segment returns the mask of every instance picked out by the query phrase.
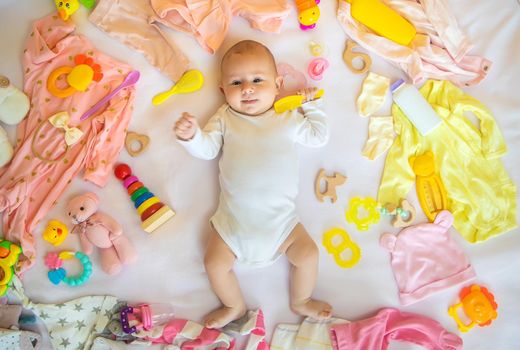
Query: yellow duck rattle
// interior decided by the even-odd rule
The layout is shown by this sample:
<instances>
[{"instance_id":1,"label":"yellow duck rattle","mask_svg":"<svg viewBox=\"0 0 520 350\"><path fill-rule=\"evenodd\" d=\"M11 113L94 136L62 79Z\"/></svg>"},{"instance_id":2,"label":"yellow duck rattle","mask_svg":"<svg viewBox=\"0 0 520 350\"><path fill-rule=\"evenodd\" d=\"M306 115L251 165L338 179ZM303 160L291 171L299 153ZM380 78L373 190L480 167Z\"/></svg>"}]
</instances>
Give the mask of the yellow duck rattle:
<instances>
[{"instance_id":1,"label":"yellow duck rattle","mask_svg":"<svg viewBox=\"0 0 520 350\"><path fill-rule=\"evenodd\" d=\"M79 9L80 3L89 9L93 8L95 4L95 0L55 0L55 4L59 15L62 20L67 21L73 13L75 13Z\"/></svg>"},{"instance_id":2,"label":"yellow duck rattle","mask_svg":"<svg viewBox=\"0 0 520 350\"><path fill-rule=\"evenodd\" d=\"M55 246L59 246L64 241L68 234L68 229L66 225L61 222L57 220L50 220L47 225L47 226L42 235L43 239Z\"/></svg>"}]
</instances>

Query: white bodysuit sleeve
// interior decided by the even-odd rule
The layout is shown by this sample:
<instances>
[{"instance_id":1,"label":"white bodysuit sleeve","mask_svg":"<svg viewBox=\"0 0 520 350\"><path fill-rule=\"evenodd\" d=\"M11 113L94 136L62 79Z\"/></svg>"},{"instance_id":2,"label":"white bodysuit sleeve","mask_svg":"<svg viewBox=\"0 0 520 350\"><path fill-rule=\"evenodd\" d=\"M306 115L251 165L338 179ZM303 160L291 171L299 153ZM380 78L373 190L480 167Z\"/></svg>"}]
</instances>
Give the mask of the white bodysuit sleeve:
<instances>
[{"instance_id":1,"label":"white bodysuit sleeve","mask_svg":"<svg viewBox=\"0 0 520 350\"><path fill-rule=\"evenodd\" d=\"M212 117L211 117L203 129L197 128L196 132L193 138L187 141L177 140L180 144L184 146L189 153L195 157L208 160L214 158L218 155L223 143L223 137L225 126L220 110Z\"/></svg>"},{"instance_id":2,"label":"white bodysuit sleeve","mask_svg":"<svg viewBox=\"0 0 520 350\"><path fill-rule=\"evenodd\" d=\"M321 99L302 104L303 116L299 113L300 120L296 132L296 142L309 147L319 147L324 145L328 142L329 134L328 126L325 113L318 107L321 105Z\"/></svg>"}]
</instances>

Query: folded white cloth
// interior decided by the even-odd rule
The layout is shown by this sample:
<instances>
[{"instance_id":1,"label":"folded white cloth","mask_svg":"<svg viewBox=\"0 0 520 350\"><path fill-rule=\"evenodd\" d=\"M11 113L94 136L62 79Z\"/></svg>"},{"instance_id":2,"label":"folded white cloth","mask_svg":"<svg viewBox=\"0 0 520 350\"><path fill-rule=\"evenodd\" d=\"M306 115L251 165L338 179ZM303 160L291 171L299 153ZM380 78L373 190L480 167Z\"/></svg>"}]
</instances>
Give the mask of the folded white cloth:
<instances>
[{"instance_id":1,"label":"folded white cloth","mask_svg":"<svg viewBox=\"0 0 520 350\"><path fill-rule=\"evenodd\" d=\"M270 346L271 350L332 350L332 347L329 334L329 329L332 325L346 323L350 322L346 320L337 318L332 318L327 320L319 321L310 318L306 318L301 324L278 324L275 330Z\"/></svg>"}]
</instances>

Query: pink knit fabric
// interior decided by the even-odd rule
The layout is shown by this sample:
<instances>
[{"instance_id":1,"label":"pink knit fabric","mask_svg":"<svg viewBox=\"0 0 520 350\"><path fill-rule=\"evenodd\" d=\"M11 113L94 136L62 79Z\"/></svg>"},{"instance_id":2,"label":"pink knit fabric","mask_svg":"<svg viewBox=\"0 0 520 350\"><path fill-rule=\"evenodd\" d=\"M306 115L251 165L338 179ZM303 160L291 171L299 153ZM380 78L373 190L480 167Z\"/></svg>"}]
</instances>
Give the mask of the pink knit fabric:
<instances>
[{"instance_id":1,"label":"pink knit fabric","mask_svg":"<svg viewBox=\"0 0 520 350\"><path fill-rule=\"evenodd\" d=\"M134 86L124 89L111 99L101 111L91 118L81 121L80 116L111 91L118 87L132 68L96 50L86 37L76 34L74 21L63 22L55 13L34 22L26 44L22 61L24 73L24 91L31 101L31 108L27 116L18 126L16 152L9 166L0 170L0 211L2 215L4 239L21 243L24 257L19 266L22 272L36 262L36 241L34 236L37 223L44 218L77 175L84 171L83 178L101 187L105 186L112 172L113 164L118 157L125 140L127 127L131 117L135 90ZM57 68L64 66L74 67L74 56L82 54L101 66L103 77L99 82L93 81L85 92L76 92L67 98L54 97L46 88L47 77ZM67 126L81 129L83 134L79 142L69 147L65 143L63 130L56 128L47 120L53 115L63 111L67 111L71 118Z\"/></svg>"},{"instance_id":2,"label":"pink knit fabric","mask_svg":"<svg viewBox=\"0 0 520 350\"><path fill-rule=\"evenodd\" d=\"M153 19L169 27L193 35L204 49L213 54L219 48L228 32L233 16L239 16L249 21L251 27L268 33L278 33L283 23L291 11L291 6L287 0L215 0L211 1L205 0L149 0L152 8L157 15Z\"/></svg>"},{"instance_id":3,"label":"pink knit fabric","mask_svg":"<svg viewBox=\"0 0 520 350\"><path fill-rule=\"evenodd\" d=\"M146 332L138 333L136 336L145 340L150 341L154 344L173 344L178 346L182 350L193 350L210 346L216 350L235 350L236 340L223 331L237 333L244 335L249 335L248 341L243 348L245 350L269 350L269 346L265 339L265 328L263 311L260 309L256 311L248 311L245 318L236 321L226 326L224 330L210 329L191 321L182 319L174 319L170 321L165 325L159 326L155 326L154 330L160 332L155 336L151 336Z\"/></svg>"},{"instance_id":4,"label":"pink knit fabric","mask_svg":"<svg viewBox=\"0 0 520 350\"><path fill-rule=\"evenodd\" d=\"M424 346L425 349L432 350L453 350L462 349L463 342L461 338L454 334L447 331L435 320L417 314L402 312L396 309L390 308L381 309L376 316L361 321L331 326L330 333L333 350L386 350L391 340L410 342Z\"/></svg>"},{"instance_id":5,"label":"pink knit fabric","mask_svg":"<svg viewBox=\"0 0 520 350\"><path fill-rule=\"evenodd\" d=\"M471 48L469 41L458 25L456 20L446 0L383 0L384 3L399 13L413 24L417 31L417 35L408 46L400 45L373 32L352 17L350 11L350 5L345 1L338 1L337 18L341 26L348 35L360 45L366 49L371 51L402 69L411 79L414 84L422 83L427 78L442 80L448 80L459 86L469 86L477 84L486 77L488 71L491 66L491 62L483 57L469 55L468 52Z\"/></svg>"},{"instance_id":6,"label":"pink knit fabric","mask_svg":"<svg viewBox=\"0 0 520 350\"><path fill-rule=\"evenodd\" d=\"M448 231L453 222L453 215L448 211L442 211L436 217L434 223L423 223L403 229L398 236L386 233L380 237L380 244L391 252L391 263L395 278L398 285L401 304L407 305L425 298L436 292L467 281L475 277L474 271L465 254L451 237Z\"/></svg>"}]
</instances>

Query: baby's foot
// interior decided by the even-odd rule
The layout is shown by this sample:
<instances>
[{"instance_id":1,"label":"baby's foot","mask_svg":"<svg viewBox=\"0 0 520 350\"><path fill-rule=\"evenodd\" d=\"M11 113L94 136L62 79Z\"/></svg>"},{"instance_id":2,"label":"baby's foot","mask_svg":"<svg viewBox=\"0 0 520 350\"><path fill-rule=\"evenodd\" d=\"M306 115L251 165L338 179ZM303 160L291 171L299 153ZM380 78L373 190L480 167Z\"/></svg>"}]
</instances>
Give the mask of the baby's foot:
<instances>
[{"instance_id":1,"label":"baby's foot","mask_svg":"<svg viewBox=\"0 0 520 350\"><path fill-rule=\"evenodd\" d=\"M308 299L301 302L292 303L291 306L292 311L298 314L303 316L307 316L318 320L322 320L330 318L332 314L332 306L325 302L319 301L312 299Z\"/></svg>"},{"instance_id":2,"label":"baby's foot","mask_svg":"<svg viewBox=\"0 0 520 350\"><path fill-rule=\"evenodd\" d=\"M215 328L221 328L225 326L229 323L241 317L245 314L246 310L245 306L241 307L228 307L224 306L208 314L205 318L204 323L205 327L214 329Z\"/></svg>"}]
</instances>

